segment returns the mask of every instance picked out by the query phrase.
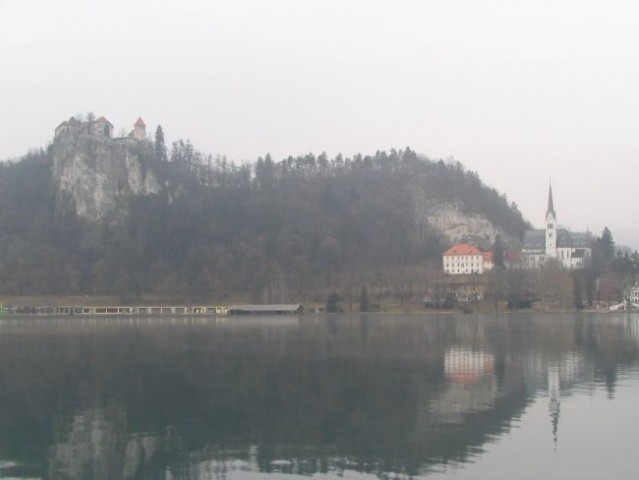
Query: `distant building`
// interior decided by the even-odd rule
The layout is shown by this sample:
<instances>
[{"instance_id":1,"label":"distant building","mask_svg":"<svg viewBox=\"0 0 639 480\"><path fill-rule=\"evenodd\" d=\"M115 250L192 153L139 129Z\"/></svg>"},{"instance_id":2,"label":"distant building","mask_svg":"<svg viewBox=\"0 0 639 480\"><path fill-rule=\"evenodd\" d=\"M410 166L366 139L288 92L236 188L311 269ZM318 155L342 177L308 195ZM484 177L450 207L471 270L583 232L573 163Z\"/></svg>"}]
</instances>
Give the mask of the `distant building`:
<instances>
[{"instance_id":1,"label":"distant building","mask_svg":"<svg viewBox=\"0 0 639 480\"><path fill-rule=\"evenodd\" d=\"M228 308L228 313L232 315L272 315L295 314L303 313L304 309L301 304L283 304L261 305L252 304L248 305L233 305Z\"/></svg>"},{"instance_id":2,"label":"distant building","mask_svg":"<svg viewBox=\"0 0 639 480\"><path fill-rule=\"evenodd\" d=\"M113 125L103 116L100 117L91 124L92 129L92 133L97 134L101 134L109 138L113 138Z\"/></svg>"},{"instance_id":3,"label":"distant building","mask_svg":"<svg viewBox=\"0 0 639 480\"><path fill-rule=\"evenodd\" d=\"M146 139L146 127L144 122L141 117L138 117L133 129L127 137L117 138L113 138L113 132L114 128L111 122L107 120L103 115L96 120L81 121L72 117L68 120L61 123L55 130L55 138L57 139L65 135L73 133L81 133L101 136L118 141L125 141L134 140L141 141Z\"/></svg>"},{"instance_id":4,"label":"distant building","mask_svg":"<svg viewBox=\"0 0 639 480\"><path fill-rule=\"evenodd\" d=\"M58 138L65 134L72 132L80 132L85 130L85 125L88 125L88 123L77 120L74 117L70 117L70 119L61 123L55 130L55 138Z\"/></svg>"},{"instance_id":5,"label":"distant building","mask_svg":"<svg viewBox=\"0 0 639 480\"><path fill-rule=\"evenodd\" d=\"M137 140L146 140L146 127L144 122L140 116L134 124L134 129L129 133L129 137L133 138Z\"/></svg>"},{"instance_id":6,"label":"distant building","mask_svg":"<svg viewBox=\"0 0 639 480\"><path fill-rule=\"evenodd\" d=\"M639 283L635 283L629 290L629 294L628 298L631 306L636 307L634 308L639 308Z\"/></svg>"},{"instance_id":7,"label":"distant building","mask_svg":"<svg viewBox=\"0 0 639 480\"><path fill-rule=\"evenodd\" d=\"M443 255L443 267L444 273L451 274L466 274L481 273L492 268L493 264L492 252L483 252L472 245L468 244L457 244L448 249Z\"/></svg>"},{"instance_id":8,"label":"distant building","mask_svg":"<svg viewBox=\"0 0 639 480\"><path fill-rule=\"evenodd\" d=\"M528 268L536 268L542 265L549 259L557 259L565 268L574 269L583 268L592 254L589 245L589 237L587 233L577 233L557 228L556 217L551 186L550 185L546 215L546 229L532 230L526 231L524 239L522 253L524 266Z\"/></svg>"}]
</instances>

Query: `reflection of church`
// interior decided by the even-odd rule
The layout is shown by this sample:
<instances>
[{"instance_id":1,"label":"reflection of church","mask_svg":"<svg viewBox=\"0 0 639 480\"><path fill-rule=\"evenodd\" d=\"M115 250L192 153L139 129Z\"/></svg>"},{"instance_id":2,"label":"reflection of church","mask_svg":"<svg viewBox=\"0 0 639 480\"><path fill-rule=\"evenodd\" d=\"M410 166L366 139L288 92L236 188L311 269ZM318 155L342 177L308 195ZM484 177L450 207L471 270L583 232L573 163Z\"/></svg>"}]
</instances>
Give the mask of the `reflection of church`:
<instances>
[{"instance_id":1,"label":"reflection of church","mask_svg":"<svg viewBox=\"0 0 639 480\"><path fill-rule=\"evenodd\" d=\"M557 445L557 439L560 408L560 385L559 370L558 366L548 366L548 390L549 404L548 408L552 426L553 439L555 450Z\"/></svg>"},{"instance_id":2,"label":"reflection of church","mask_svg":"<svg viewBox=\"0 0 639 480\"><path fill-rule=\"evenodd\" d=\"M560 417L560 406L562 386L564 384L564 390L576 381L579 376L583 376L583 359L574 354L568 354L562 356L559 361L550 363L547 368L548 396L548 410L552 427L553 442L556 450L557 446L559 421Z\"/></svg>"}]
</instances>

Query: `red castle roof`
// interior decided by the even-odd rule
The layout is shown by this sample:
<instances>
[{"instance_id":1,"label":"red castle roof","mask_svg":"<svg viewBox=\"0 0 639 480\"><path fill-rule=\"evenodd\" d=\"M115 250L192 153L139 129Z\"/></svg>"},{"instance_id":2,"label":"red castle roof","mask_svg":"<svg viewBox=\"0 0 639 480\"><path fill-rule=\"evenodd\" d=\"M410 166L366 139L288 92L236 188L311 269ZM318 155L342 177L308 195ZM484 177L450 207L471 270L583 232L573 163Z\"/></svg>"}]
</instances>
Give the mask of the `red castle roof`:
<instances>
[{"instance_id":1,"label":"red castle roof","mask_svg":"<svg viewBox=\"0 0 639 480\"><path fill-rule=\"evenodd\" d=\"M145 127L145 124L141 117L138 117L137 121L135 122L134 126Z\"/></svg>"}]
</instances>

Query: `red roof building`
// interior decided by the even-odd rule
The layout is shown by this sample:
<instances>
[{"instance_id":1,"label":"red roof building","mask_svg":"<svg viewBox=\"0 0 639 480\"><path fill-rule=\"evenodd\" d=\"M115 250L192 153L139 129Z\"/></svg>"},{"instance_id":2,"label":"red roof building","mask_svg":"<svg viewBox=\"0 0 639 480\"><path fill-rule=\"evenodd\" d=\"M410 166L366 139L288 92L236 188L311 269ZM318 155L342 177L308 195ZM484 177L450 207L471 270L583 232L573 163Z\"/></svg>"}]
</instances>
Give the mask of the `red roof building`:
<instances>
[{"instance_id":1,"label":"red roof building","mask_svg":"<svg viewBox=\"0 0 639 480\"><path fill-rule=\"evenodd\" d=\"M472 245L468 244L457 244L448 249L443 255L443 268L445 273L450 274L465 274L482 273L486 270L492 268L492 252L483 252Z\"/></svg>"}]
</instances>

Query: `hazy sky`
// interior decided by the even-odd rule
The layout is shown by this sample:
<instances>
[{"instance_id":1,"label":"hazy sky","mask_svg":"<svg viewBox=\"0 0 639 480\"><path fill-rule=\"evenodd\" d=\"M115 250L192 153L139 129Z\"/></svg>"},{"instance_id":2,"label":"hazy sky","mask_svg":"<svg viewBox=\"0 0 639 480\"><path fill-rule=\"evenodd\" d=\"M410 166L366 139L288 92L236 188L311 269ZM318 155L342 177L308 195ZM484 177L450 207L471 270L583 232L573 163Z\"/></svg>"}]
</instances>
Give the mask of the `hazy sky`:
<instances>
[{"instance_id":1,"label":"hazy sky","mask_svg":"<svg viewBox=\"0 0 639 480\"><path fill-rule=\"evenodd\" d=\"M197 150L247 162L269 152L277 159L306 152L350 155L407 146L434 159L453 157L518 204L526 218L541 228L546 206L548 179L552 178L558 222L575 230L599 231L609 225L618 244L639 245L639 1L507 1L249 0L110 1L94 0L0 0L0 159L16 157L50 142L55 127L73 114L91 111L107 117L117 129L130 129L137 116L143 116L151 133L161 123L169 143L179 138L190 138Z\"/></svg>"}]
</instances>

